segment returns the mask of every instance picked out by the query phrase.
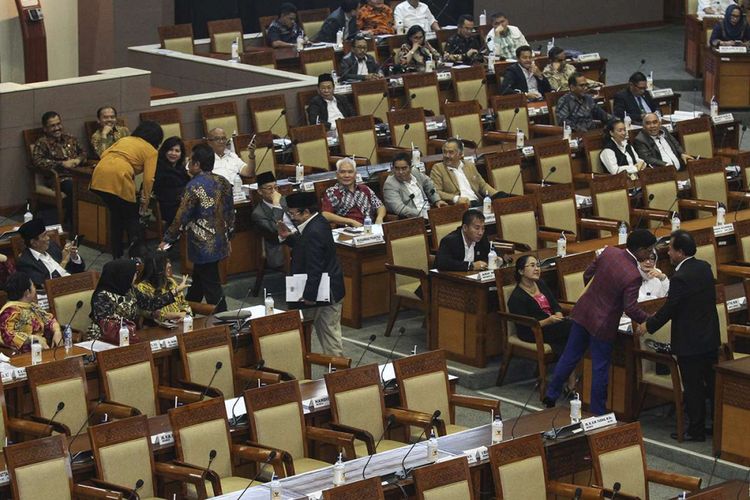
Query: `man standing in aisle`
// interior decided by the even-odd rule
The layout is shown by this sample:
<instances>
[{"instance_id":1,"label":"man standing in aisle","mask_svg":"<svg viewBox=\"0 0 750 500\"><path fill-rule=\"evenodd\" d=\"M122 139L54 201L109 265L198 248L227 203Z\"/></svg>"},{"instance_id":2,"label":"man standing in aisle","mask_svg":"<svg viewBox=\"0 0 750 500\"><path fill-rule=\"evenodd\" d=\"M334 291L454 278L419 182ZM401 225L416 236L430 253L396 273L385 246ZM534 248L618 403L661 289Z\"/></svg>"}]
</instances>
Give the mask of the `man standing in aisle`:
<instances>
[{"instance_id":1,"label":"man standing in aisle","mask_svg":"<svg viewBox=\"0 0 750 500\"><path fill-rule=\"evenodd\" d=\"M313 319L313 327L325 353L334 356L343 356L341 325L342 304L345 293L343 275L339 262L329 222L319 213L315 194L306 192L292 193L286 198L289 215L297 230L295 234L282 220L277 223L279 239L291 247L291 274L305 274L307 278L302 302L293 304L302 309L305 319ZM323 273L327 273L330 279L330 300L326 302L317 302L318 290Z\"/></svg>"},{"instance_id":2,"label":"man standing in aisle","mask_svg":"<svg viewBox=\"0 0 750 500\"><path fill-rule=\"evenodd\" d=\"M628 235L626 249L607 247L589 266L584 273L585 291L576 303L570 315L573 322L567 344L556 366L552 381L548 386L543 402L548 407L554 407L564 384L588 348L592 358L592 377L590 410L595 416L606 413L606 406L609 370L613 345L623 312L637 323L644 323L649 315L638 306L637 301L642 279L637 265L651 256L656 237L648 230L638 229Z\"/></svg>"},{"instance_id":3,"label":"man standing in aisle","mask_svg":"<svg viewBox=\"0 0 750 500\"><path fill-rule=\"evenodd\" d=\"M638 334L653 333L671 320L671 341L672 353L676 356L682 381L689 423L685 439L689 441L705 441L706 427L706 397L713 404L715 381L714 365L718 363L718 349L720 345L720 328L716 305L716 296L713 276L710 264L695 258L696 244L689 232L679 230L672 233L668 254L675 271L671 279L666 304L638 329ZM678 433L672 433L671 438L678 439Z\"/></svg>"}]
</instances>

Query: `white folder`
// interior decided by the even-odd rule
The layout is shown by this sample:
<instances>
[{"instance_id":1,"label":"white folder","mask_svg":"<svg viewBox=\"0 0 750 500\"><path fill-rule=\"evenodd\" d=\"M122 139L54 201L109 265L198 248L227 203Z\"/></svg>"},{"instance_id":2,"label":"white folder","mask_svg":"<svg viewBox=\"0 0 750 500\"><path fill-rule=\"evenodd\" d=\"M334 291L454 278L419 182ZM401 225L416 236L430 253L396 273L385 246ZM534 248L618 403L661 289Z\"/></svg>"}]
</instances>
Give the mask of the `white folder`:
<instances>
[{"instance_id":1,"label":"white folder","mask_svg":"<svg viewBox=\"0 0 750 500\"><path fill-rule=\"evenodd\" d=\"M298 302L302 301L308 275L306 274L294 274L294 275L286 277L286 302ZM330 302L330 277L328 273L323 273L321 276L316 299L319 302Z\"/></svg>"}]
</instances>

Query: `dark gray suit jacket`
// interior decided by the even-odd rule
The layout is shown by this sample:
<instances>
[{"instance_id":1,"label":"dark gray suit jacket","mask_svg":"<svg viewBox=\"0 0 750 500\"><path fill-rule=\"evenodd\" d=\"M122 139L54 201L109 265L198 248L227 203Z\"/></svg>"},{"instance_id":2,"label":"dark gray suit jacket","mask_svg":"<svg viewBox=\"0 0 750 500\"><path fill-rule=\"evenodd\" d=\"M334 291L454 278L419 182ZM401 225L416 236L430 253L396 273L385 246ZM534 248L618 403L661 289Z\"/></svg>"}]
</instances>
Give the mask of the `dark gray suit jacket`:
<instances>
[{"instance_id":1,"label":"dark gray suit jacket","mask_svg":"<svg viewBox=\"0 0 750 500\"><path fill-rule=\"evenodd\" d=\"M267 266L273 268L281 268L284 264L284 254L282 246L277 237L278 233L276 225L277 221L282 220L286 205L286 200L282 197L280 203L283 208L271 208L262 201L254 208L251 214L251 222L262 230L266 254L266 258Z\"/></svg>"},{"instance_id":2,"label":"dark gray suit jacket","mask_svg":"<svg viewBox=\"0 0 750 500\"><path fill-rule=\"evenodd\" d=\"M354 54L351 52L342 58L340 64L340 78L345 81L359 81L364 79L364 76L357 74L358 70L358 62ZM366 53L365 58L368 74L377 74L380 69L379 65L371 55L367 54Z\"/></svg>"},{"instance_id":3,"label":"dark gray suit jacket","mask_svg":"<svg viewBox=\"0 0 750 500\"><path fill-rule=\"evenodd\" d=\"M406 184L397 180L394 175L389 175L384 183L383 190L384 203L389 213L396 214L403 218L418 217L421 211L421 205L417 206ZM435 189L433 181L427 176L419 171L417 168L412 168L411 173L421 187L428 206L433 205L440 200L440 196Z\"/></svg>"},{"instance_id":4,"label":"dark gray suit jacket","mask_svg":"<svg viewBox=\"0 0 750 500\"><path fill-rule=\"evenodd\" d=\"M43 287L46 279L61 277L56 271L51 277L49 272L43 263L32 255L30 249L26 247L16 261L16 267L18 271L25 272L37 287ZM56 262L60 263L62 259L62 250L56 242L51 240L47 252ZM64 269L69 273L73 274L85 271L85 263L81 257L81 262L77 264L70 260Z\"/></svg>"},{"instance_id":5,"label":"dark gray suit jacket","mask_svg":"<svg viewBox=\"0 0 750 500\"><path fill-rule=\"evenodd\" d=\"M654 139L645 132L645 130L641 130L634 139L633 145L639 157L644 160L647 164L654 166L664 166L668 164L661 156L659 149ZM684 152L684 150L678 141L663 127L661 129L667 142L671 147L677 158L680 162L679 168L685 167L681 157Z\"/></svg>"}]
</instances>

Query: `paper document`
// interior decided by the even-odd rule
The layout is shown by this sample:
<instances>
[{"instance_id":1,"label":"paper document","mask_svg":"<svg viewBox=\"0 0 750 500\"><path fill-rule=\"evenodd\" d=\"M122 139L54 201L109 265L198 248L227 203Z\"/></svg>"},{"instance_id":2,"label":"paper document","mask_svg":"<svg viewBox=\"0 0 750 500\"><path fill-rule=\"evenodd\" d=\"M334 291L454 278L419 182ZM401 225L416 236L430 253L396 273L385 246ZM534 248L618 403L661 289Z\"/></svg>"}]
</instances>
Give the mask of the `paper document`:
<instances>
[{"instance_id":1,"label":"paper document","mask_svg":"<svg viewBox=\"0 0 750 500\"><path fill-rule=\"evenodd\" d=\"M87 341L76 343L75 346L89 350L95 352L99 352L119 347L102 341L96 340L94 341Z\"/></svg>"},{"instance_id":2,"label":"paper document","mask_svg":"<svg viewBox=\"0 0 750 500\"><path fill-rule=\"evenodd\" d=\"M307 274L294 274L294 275L286 277L286 298L287 302L299 302L303 300L303 296L307 280ZM318 289L316 301L323 302L330 302L330 277L328 273L322 273Z\"/></svg>"}]
</instances>

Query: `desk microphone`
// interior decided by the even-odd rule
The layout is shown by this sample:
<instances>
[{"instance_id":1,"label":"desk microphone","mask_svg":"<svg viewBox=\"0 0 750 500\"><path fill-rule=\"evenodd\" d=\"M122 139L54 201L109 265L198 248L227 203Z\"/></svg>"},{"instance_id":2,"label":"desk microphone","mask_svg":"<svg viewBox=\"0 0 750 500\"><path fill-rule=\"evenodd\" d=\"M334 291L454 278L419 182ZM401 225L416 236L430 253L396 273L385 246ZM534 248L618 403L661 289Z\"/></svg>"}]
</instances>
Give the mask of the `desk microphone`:
<instances>
[{"instance_id":1,"label":"desk microphone","mask_svg":"<svg viewBox=\"0 0 750 500\"><path fill-rule=\"evenodd\" d=\"M640 64L636 71L637 72L641 71L646 62L646 60L645 59L641 59L640 62Z\"/></svg>"},{"instance_id":2,"label":"desk microphone","mask_svg":"<svg viewBox=\"0 0 750 500\"><path fill-rule=\"evenodd\" d=\"M546 176L542 179L541 186L542 187L546 186L545 185L545 181L554 173L555 173L557 169L556 166L552 166Z\"/></svg>"},{"instance_id":3,"label":"desk microphone","mask_svg":"<svg viewBox=\"0 0 750 500\"><path fill-rule=\"evenodd\" d=\"M223 364L221 361L217 361L215 365L215 369L211 378L208 384L204 389L201 394L200 400L202 401L214 380L215 377L221 368L222 368Z\"/></svg>"},{"instance_id":4,"label":"desk microphone","mask_svg":"<svg viewBox=\"0 0 750 500\"><path fill-rule=\"evenodd\" d=\"M482 89L486 87L486 80L487 79L483 78L481 79L481 83L474 95L470 101L472 101L476 100L478 95Z\"/></svg>"},{"instance_id":5,"label":"desk microphone","mask_svg":"<svg viewBox=\"0 0 750 500\"><path fill-rule=\"evenodd\" d=\"M536 391L540 387L541 380L537 380L534 386L530 392L528 397L513 425L511 429L511 439L514 439L514 431L518 422L520 418L524 413L529 403L531 398Z\"/></svg>"},{"instance_id":6,"label":"desk microphone","mask_svg":"<svg viewBox=\"0 0 750 500\"><path fill-rule=\"evenodd\" d=\"M65 328L71 327L71 324L77 313L83 306L84 304L82 300L79 300L76 304L75 309L70 319L67 323ZM53 360L56 360L56 353L57 349L61 346L58 344L54 347L53 352ZM64 337L63 340L63 346L65 342L65 341Z\"/></svg>"},{"instance_id":7,"label":"desk microphone","mask_svg":"<svg viewBox=\"0 0 750 500\"><path fill-rule=\"evenodd\" d=\"M268 129L271 133L273 133L273 129L278 122L279 122L281 118L285 116L286 112L286 109L282 109L279 114L279 115Z\"/></svg>"},{"instance_id":8,"label":"desk microphone","mask_svg":"<svg viewBox=\"0 0 750 500\"><path fill-rule=\"evenodd\" d=\"M386 368L388 363L390 363L394 352L397 345L400 340L405 333L405 329L403 326L399 328L399 332L397 337L387 357L386 356L386 361L381 370L380 377L383 384L384 388L388 385L384 379L384 372Z\"/></svg>"},{"instance_id":9,"label":"desk microphone","mask_svg":"<svg viewBox=\"0 0 750 500\"><path fill-rule=\"evenodd\" d=\"M81 425L78 430L69 443L68 449L68 453L71 457L71 463L75 461L75 460L83 451L71 454L72 445L81 433L86 425L90 420L94 414L99 405L106 399L102 394L98 400Z\"/></svg>"},{"instance_id":10,"label":"desk microphone","mask_svg":"<svg viewBox=\"0 0 750 500\"><path fill-rule=\"evenodd\" d=\"M382 434L379 439L375 445L373 453L369 455L368 459L365 464L362 470L362 477L364 480L365 476L366 470L372 458L377 452L377 448L378 446L384 438L387 432L390 428L395 422L395 418L393 415L389 415L386 420L386 424Z\"/></svg>"},{"instance_id":11,"label":"desk microphone","mask_svg":"<svg viewBox=\"0 0 750 500\"><path fill-rule=\"evenodd\" d=\"M574 495L573 500L580 500L582 495L582 490L579 486L579 488L576 488Z\"/></svg>"},{"instance_id":12,"label":"desk microphone","mask_svg":"<svg viewBox=\"0 0 750 500\"><path fill-rule=\"evenodd\" d=\"M373 343L376 338L376 334L375 336L374 334L369 337L369 340L362 353L360 357L354 367L355 368L359 366L365 354L369 349L370 345Z\"/></svg>"},{"instance_id":13,"label":"desk microphone","mask_svg":"<svg viewBox=\"0 0 750 500\"><path fill-rule=\"evenodd\" d=\"M256 168L263 164L264 161L266 157L269 153L270 152L274 150L274 146L272 142L270 147L266 147L266 150L262 156L259 162L257 161L255 162L255 166ZM282 149L284 144L282 141ZM282 155L283 153L283 148L282 150Z\"/></svg>"},{"instance_id":14,"label":"desk microphone","mask_svg":"<svg viewBox=\"0 0 750 500\"><path fill-rule=\"evenodd\" d=\"M739 149L743 148L742 147L742 142L744 138L744 135L747 129L747 125L743 123L741 127L742 132L740 136L739 143Z\"/></svg>"},{"instance_id":15,"label":"desk microphone","mask_svg":"<svg viewBox=\"0 0 750 500\"><path fill-rule=\"evenodd\" d=\"M615 482L613 486L611 499L614 500L619 492L621 488L621 486L620 482Z\"/></svg>"},{"instance_id":16,"label":"desk microphone","mask_svg":"<svg viewBox=\"0 0 750 500\"><path fill-rule=\"evenodd\" d=\"M388 96L388 94L386 90L385 93L384 91L380 100L377 104L373 109L373 114L376 112L382 103Z\"/></svg>"},{"instance_id":17,"label":"desk microphone","mask_svg":"<svg viewBox=\"0 0 750 500\"><path fill-rule=\"evenodd\" d=\"M419 216L421 216L425 206L429 204L431 198L435 193L436 192L434 188L432 188L429 193L426 193L425 199L419 211Z\"/></svg>"},{"instance_id":18,"label":"desk microphone","mask_svg":"<svg viewBox=\"0 0 750 500\"><path fill-rule=\"evenodd\" d=\"M262 463L257 474L256 475L245 488L237 498L237 500L240 500L245 493L254 482L257 481L262 474L264 469L267 464L271 462L275 458L277 453L276 450L271 450L267 458Z\"/></svg>"},{"instance_id":19,"label":"desk microphone","mask_svg":"<svg viewBox=\"0 0 750 500\"><path fill-rule=\"evenodd\" d=\"M409 195L409 199L406 204L405 202L403 205L403 206L398 213L397 216L400 220L400 218L403 212L406 208L407 207L407 203L413 201L415 197L415 195L416 194L412 193Z\"/></svg>"},{"instance_id":20,"label":"desk microphone","mask_svg":"<svg viewBox=\"0 0 750 500\"><path fill-rule=\"evenodd\" d=\"M515 187L515 186L522 176L523 169L520 166L519 168L519 172L514 181L509 192L507 193L511 196L513 196L513 191Z\"/></svg>"},{"instance_id":21,"label":"desk microphone","mask_svg":"<svg viewBox=\"0 0 750 500\"><path fill-rule=\"evenodd\" d=\"M211 470L211 467L212 463L216 457L217 456L217 452L215 449L211 449L209 453L209 460L208 464L206 468L207 470Z\"/></svg>"},{"instance_id":22,"label":"desk microphone","mask_svg":"<svg viewBox=\"0 0 750 500\"><path fill-rule=\"evenodd\" d=\"M679 200L679 196L676 196L669 208L667 210L668 213L671 213L675 205ZM652 232L655 236L656 231L665 225L666 221L662 221L659 225L652 230Z\"/></svg>"},{"instance_id":23,"label":"desk microphone","mask_svg":"<svg viewBox=\"0 0 750 500\"><path fill-rule=\"evenodd\" d=\"M411 446L407 452L404 456L401 463L402 471L401 479L406 479L408 475L408 472L405 466L405 461L416 445L426 433L427 427L423 427L422 431L415 442ZM441 410L435 410L432 415L430 421L429 428L432 429L439 418L441 414Z\"/></svg>"},{"instance_id":24,"label":"desk microphone","mask_svg":"<svg viewBox=\"0 0 750 500\"><path fill-rule=\"evenodd\" d=\"M129 500L131 500L139 498L137 494L138 490L142 488L144 484L144 480L142 479L138 479L135 484L135 487L131 493L128 497Z\"/></svg>"},{"instance_id":25,"label":"desk microphone","mask_svg":"<svg viewBox=\"0 0 750 500\"><path fill-rule=\"evenodd\" d=\"M244 396L244 393L256 379L249 379L245 384L239 396L234 403L231 409L231 413L232 417L231 421L231 425L236 426L237 424L238 418L235 413L235 410L238 403ZM263 369L265 362L263 359L260 359L254 369L259 371Z\"/></svg>"},{"instance_id":26,"label":"desk microphone","mask_svg":"<svg viewBox=\"0 0 750 500\"><path fill-rule=\"evenodd\" d=\"M514 114L506 130L504 131L508 134L511 130L512 125L520 111L519 107L516 107L514 110Z\"/></svg>"},{"instance_id":27,"label":"desk microphone","mask_svg":"<svg viewBox=\"0 0 750 500\"><path fill-rule=\"evenodd\" d=\"M65 404L63 401L59 401L57 405L56 410L51 418L48 423L47 426L51 430L55 419L60 412L65 408Z\"/></svg>"},{"instance_id":28,"label":"desk microphone","mask_svg":"<svg viewBox=\"0 0 750 500\"><path fill-rule=\"evenodd\" d=\"M410 123L406 123L405 125L404 123L404 129L400 139L399 140L396 145L397 148L400 147L403 140L407 134L407 132L410 128Z\"/></svg>"},{"instance_id":29,"label":"desk microphone","mask_svg":"<svg viewBox=\"0 0 750 500\"><path fill-rule=\"evenodd\" d=\"M708 482L707 487L710 487L713 479L716 466L719 459L721 455L721 451L718 451L715 455L715 456L712 467Z\"/></svg>"},{"instance_id":30,"label":"desk microphone","mask_svg":"<svg viewBox=\"0 0 750 500\"><path fill-rule=\"evenodd\" d=\"M643 212L642 211L638 219L634 228L635 229L639 228L645 213ZM648 203L646 207L647 209L650 204L650 202L654 200L656 194L652 193L648 195Z\"/></svg>"}]
</instances>

